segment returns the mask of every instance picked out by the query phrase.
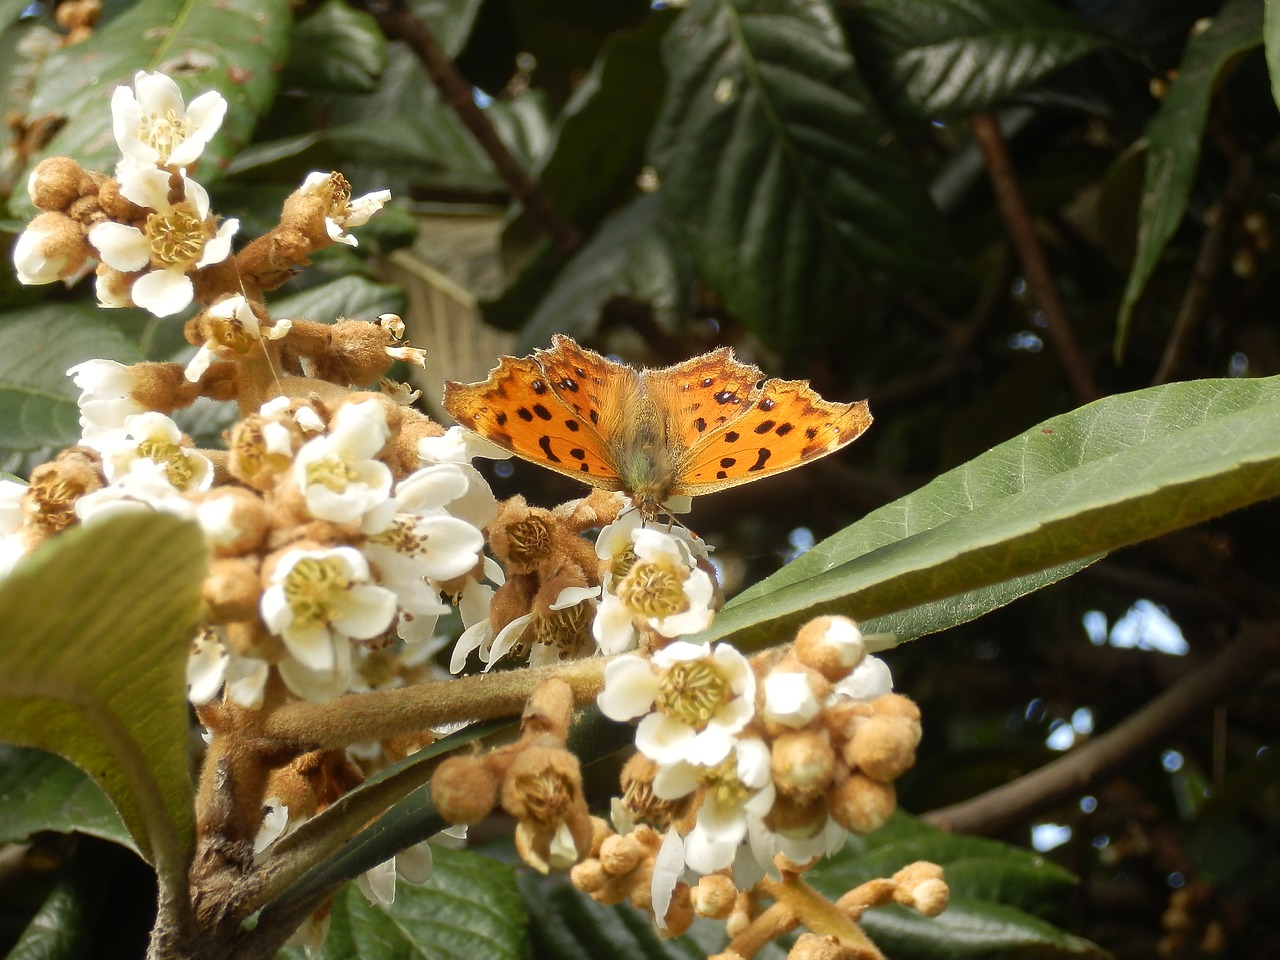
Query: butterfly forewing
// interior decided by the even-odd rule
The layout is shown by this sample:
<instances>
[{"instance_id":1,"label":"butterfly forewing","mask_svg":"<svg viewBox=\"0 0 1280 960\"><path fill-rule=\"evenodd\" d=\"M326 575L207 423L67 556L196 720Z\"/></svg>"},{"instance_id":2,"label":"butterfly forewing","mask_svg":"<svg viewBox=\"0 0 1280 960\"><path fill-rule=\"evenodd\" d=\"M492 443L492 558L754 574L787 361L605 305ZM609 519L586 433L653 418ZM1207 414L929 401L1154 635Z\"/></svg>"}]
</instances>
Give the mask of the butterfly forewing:
<instances>
[{"instance_id":1,"label":"butterfly forewing","mask_svg":"<svg viewBox=\"0 0 1280 960\"><path fill-rule=\"evenodd\" d=\"M803 381L766 380L742 405L739 414L706 433L685 452L680 464L680 484L675 493L697 496L788 470L836 451L859 436L872 422L866 403L839 404L823 400Z\"/></svg>"},{"instance_id":2,"label":"butterfly forewing","mask_svg":"<svg viewBox=\"0 0 1280 960\"><path fill-rule=\"evenodd\" d=\"M485 382L470 385L448 382L445 387L444 409L459 423L519 457L604 489L620 489L620 479L601 437L590 418L581 414L551 382L551 376L537 359L504 357Z\"/></svg>"},{"instance_id":3,"label":"butterfly forewing","mask_svg":"<svg viewBox=\"0 0 1280 960\"><path fill-rule=\"evenodd\" d=\"M751 403L756 390L765 381L759 368L736 360L730 348L724 347L664 369L644 371L645 387L665 414L668 439L679 451L686 451L699 443L705 436L741 414Z\"/></svg>"}]
</instances>

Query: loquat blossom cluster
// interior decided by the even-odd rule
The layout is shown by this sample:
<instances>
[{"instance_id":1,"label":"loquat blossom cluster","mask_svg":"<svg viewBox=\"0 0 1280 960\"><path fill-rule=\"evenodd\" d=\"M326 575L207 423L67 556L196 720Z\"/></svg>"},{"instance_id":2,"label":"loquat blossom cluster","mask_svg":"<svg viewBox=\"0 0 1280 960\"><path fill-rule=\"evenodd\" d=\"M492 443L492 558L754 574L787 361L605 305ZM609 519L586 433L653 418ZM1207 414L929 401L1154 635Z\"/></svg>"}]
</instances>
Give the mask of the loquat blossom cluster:
<instances>
[{"instance_id":1,"label":"loquat blossom cluster","mask_svg":"<svg viewBox=\"0 0 1280 960\"><path fill-rule=\"evenodd\" d=\"M219 217L193 172L228 109L216 92L185 103L176 82L162 75L141 73L112 97L112 131L122 155L110 177L56 156L35 167L28 192L40 211L17 241L13 263L23 283L74 283L92 274L101 307L138 306L161 318L185 313L184 336L194 350L186 364L88 360L67 371L79 391L80 441L19 484L0 480L0 576L53 535L127 511L162 511L197 523L210 549L200 620L187 663L188 694L207 736L199 812L203 843L192 876L243 876L270 859L283 839L384 767L434 741L445 728L425 727L367 742L279 749L262 731L274 710L448 680L454 674L609 656L597 705L614 722L636 722L635 748L609 822L591 814L569 731L582 692L560 677L542 682L527 699L518 738L495 749L444 759L431 778L432 796L456 837L499 807L516 820L516 851L534 869L569 871L575 885L603 903L632 902L670 936L683 932L697 915L726 920L735 958L806 921L805 909L760 912L760 893L786 903L811 865L840 849L848 834L877 830L896 807L894 782L914 761L921 719L849 619L825 616L803 627L788 651L748 659L727 643L705 646L684 639L708 628L723 601L708 544L673 520L688 502L670 502L671 525L651 526L624 495L600 491L548 510L516 496L500 503L472 460L508 454L457 427L446 430L413 408L414 390L386 378L395 361L422 364L423 351L405 344L401 318L317 320L272 316L265 299L327 245L357 243L352 234L388 201L386 190L355 198L339 173L313 173L285 200L277 227L235 249L239 224ZM937 867L914 865L876 886L854 890L836 905L850 921L839 943L859 943L859 911L892 901L934 914L946 904L946 888ZM421 883L430 871L430 848L420 843L361 876L361 888L374 903L392 903L397 875ZM181 412L200 399L236 404L238 418L218 449L201 448L180 427ZM314 952L325 939L328 905L323 905L294 938ZM452 638L438 628L455 610L462 625L445 675L434 663Z\"/></svg>"}]
</instances>

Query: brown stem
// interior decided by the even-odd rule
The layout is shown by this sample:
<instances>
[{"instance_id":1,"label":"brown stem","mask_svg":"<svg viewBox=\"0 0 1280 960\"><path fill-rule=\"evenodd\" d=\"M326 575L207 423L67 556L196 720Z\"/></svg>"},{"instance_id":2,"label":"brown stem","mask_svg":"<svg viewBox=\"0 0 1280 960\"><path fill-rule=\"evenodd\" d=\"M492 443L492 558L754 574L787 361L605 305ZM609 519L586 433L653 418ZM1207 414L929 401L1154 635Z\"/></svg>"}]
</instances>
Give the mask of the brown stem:
<instances>
[{"instance_id":1,"label":"brown stem","mask_svg":"<svg viewBox=\"0 0 1280 960\"><path fill-rule=\"evenodd\" d=\"M578 707L593 703L603 685L605 658L592 658L552 666L453 679L448 681L348 695L320 704L295 701L272 712L264 721L262 735L269 741L290 744L301 752L314 749L340 749L358 741L381 739L411 734L441 723L465 719L489 719L520 714L537 685L550 677L558 677L570 683Z\"/></svg>"},{"instance_id":2,"label":"brown stem","mask_svg":"<svg viewBox=\"0 0 1280 960\"><path fill-rule=\"evenodd\" d=\"M1098 398L1099 393L1076 339L1065 307L1060 297L1018 180L1017 174L994 115L981 112L970 119L970 125L973 137L982 153L1002 217L1026 274L1029 286L1044 313L1048 333L1055 349L1055 353L1077 403L1084 404Z\"/></svg>"},{"instance_id":3,"label":"brown stem","mask_svg":"<svg viewBox=\"0 0 1280 960\"><path fill-rule=\"evenodd\" d=\"M1245 624L1237 638L1200 669L1193 672L1113 728L1077 750L1033 772L969 800L927 813L924 820L949 831L971 833L993 833L1084 791L1123 767L1136 755L1162 739L1172 729L1195 714L1256 683L1268 671L1280 666L1280 626L1269 624Z\"/></svg>"},{"instance_id":4,"label":"brown stem","mask_svg":"<svg viewBox=\"0 0 1280 960\"><path fill-rule=\"evenodd\" d=\"M1175 378L1184 365L1193 340L1201 328L1212 299L1218 274L1227 257L1230 236L1252 192L1254 180L1252 154L1240 153L1233 157L1224 195L1213 216L1204 235L1173 327L1153 380L1153 384L1164 384Z\"/></svg>"},{"instance_id":5,"label":"brown stem","mask_svg":"<svg viewBox=\"0 0 1280 960\"><path fill-rule=\"evenodd\" d=\"M475 103L472 86L444 51L426 25L399 0L389 0L383 3L371 3L367 5L388 38L405 42L419 59L431 80L489 158L514 197L522 203L536 222L552 237L561 253L570 253L580 245L581 238L576 228L559 214L537 181L530 176L507 148L484 113Z\"/></svg>"}]
</instances>

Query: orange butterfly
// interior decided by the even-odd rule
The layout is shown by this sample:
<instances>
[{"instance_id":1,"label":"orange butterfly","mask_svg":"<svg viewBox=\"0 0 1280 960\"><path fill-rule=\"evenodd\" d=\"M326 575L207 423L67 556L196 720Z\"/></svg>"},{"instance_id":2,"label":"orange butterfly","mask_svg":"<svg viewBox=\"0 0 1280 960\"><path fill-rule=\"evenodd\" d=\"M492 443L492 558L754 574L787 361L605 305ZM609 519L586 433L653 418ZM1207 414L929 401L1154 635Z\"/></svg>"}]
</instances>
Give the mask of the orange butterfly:
<instances>
[{"instance_id":1,"label":"orange butterfly","mask_svg":"<svg viewBox=\"0 0 1280 960\"><path fill-rule=\"evenodd\" d=\"M550 349L539 349L529 358L503 357L484 383L445 383L444 409L462 425L521 458L602 489L627 492L645 518L653 520L668 497L710 493L790 469L833 452L857 438L872 422L866 401L844 404L825 401L806 382L765 378L757 367L737 361L727 346L663 369L637 370L582 347L565 335L554 335Z\"/></svg>"}]
</instances>

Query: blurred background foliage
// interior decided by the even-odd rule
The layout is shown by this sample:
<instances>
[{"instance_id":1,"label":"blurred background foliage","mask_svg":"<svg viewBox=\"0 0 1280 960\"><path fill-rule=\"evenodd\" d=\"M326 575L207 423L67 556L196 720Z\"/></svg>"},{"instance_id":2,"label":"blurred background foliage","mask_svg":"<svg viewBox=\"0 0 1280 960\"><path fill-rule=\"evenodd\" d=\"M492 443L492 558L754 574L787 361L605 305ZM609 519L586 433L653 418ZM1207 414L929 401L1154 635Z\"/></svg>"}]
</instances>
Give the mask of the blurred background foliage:
<instances>
[{"instance_id":1,"label":"blurred background foliage","mask_svg":"<svg viewBox=\"0 0 1280 960\"><path fill-rule=\"evenodd\" d=\"M282 200L311 169L340 168L358 193L390 187L395 207L276 294L275 313L324 319L399 311L430 356L422 401L437 413L442 379L480 379L501 353L522 353L560 332L633 362L662 366L725 343L774 374L807 378L831 400L870 399L876 426L840 457L699 502L688 523L715 546L727 593L734 593L873 509L1047 418L1104 396L1172 380L1280 374L1276 313L1277 119L1268 55L1280 60L1280 32L1263 0L696 0L686 5L636 0L412 0L402 3L105 0L93 35L65 45L53 3L0 0L0 192L8 196L7 241L31 213L23 186L32 163L54 153L106 170L114 153L106 107L111 89L143 68L172 74L189 93L219 88L232 104L226 124L197 173L221 215L241 217L243 238L268 228ZM920 814L984 793L1103 733L1208 662L1246 620L1277 616L1276 508L1268 503L1119 553L987 617L889 653L898 689L921 703L927 732L917 769L900 785L902 807ZM1270 956L1280 954L1276 682L1263 676L1225 705L1155 731L1115 776L1078 783L1066 799L1011 817L996 808L965 826L1038 851L1072 871L1016 890L1017 907L1082 939L1003 928L988 914L965 956L1112 954L1118 957ZM0 270L0 439L4 468L18 474L76 437L75 394L61 372L86 357L173 359L189 355L178 322L95 308L89 287L24 289ZM14 943L32 914L82 883L86 862L125 878L83 908L95 956L139 956L147 925L147 871L110 844L44 833L4 870L0 942ZM567 890L523 892L614 949L675 956L697 948L628 940ZM578 494L572 483L518 463L492 473L496 491L548 505ZM972 884L1016 886L1026 859L968 849ZM541 916L512 950L582 956ZM217 438L226 412L197 408L183 422L196 438ZM959 956L959 944L908 938L895 956ZM12 887L36 870L44 886Z\"/></svg>"}]
</instances>

